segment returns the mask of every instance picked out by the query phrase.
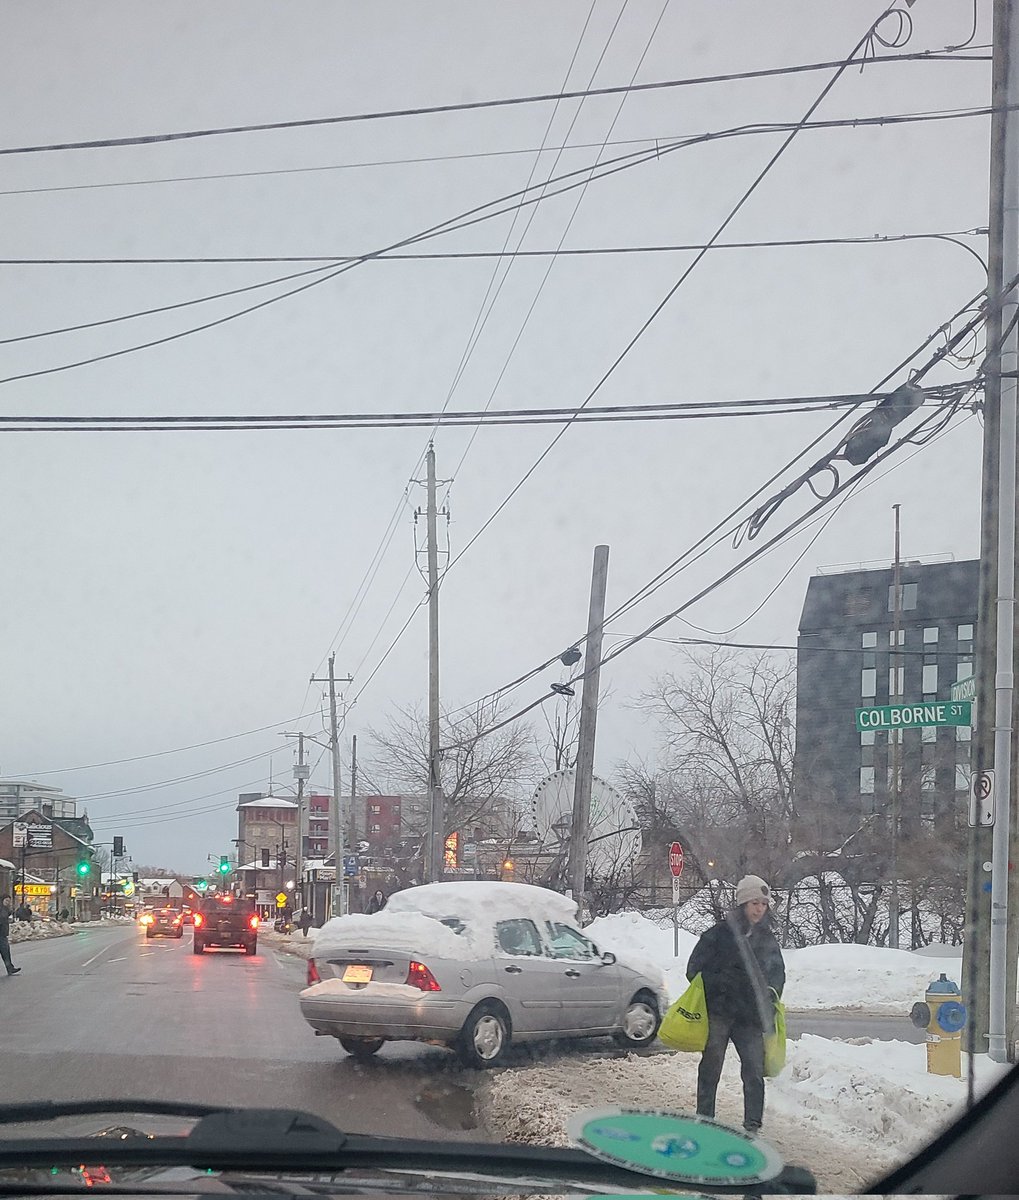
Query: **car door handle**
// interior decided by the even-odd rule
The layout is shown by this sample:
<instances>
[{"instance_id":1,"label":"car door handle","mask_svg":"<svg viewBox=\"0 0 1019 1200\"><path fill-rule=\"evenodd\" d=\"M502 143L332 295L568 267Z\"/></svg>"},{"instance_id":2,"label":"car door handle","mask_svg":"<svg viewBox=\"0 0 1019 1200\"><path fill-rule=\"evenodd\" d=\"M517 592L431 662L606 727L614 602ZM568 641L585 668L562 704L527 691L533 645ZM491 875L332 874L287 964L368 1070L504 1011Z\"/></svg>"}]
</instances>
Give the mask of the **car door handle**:
<instances>
[{"instance_id":1,"label":"car door handle","mask_svg":"<svg viewBox=\"0 0 1019 1200\"><path fill-rule=\"evenodd\" d=\"M518 966L514 965L509 965L504 968L505 972L515 974L522 973L522 968Z\"/></svg>"},{"instance_id":2,"label":"car door handle","mask_svg":"<svg viewBox=\"0 0 1019 1200\"><path fill-rule=\"evenodd\" d=\"M565 975L568 977L578 978L581 976L581 972L572 968L565 971Z\"/></svg>"}]
</instances>

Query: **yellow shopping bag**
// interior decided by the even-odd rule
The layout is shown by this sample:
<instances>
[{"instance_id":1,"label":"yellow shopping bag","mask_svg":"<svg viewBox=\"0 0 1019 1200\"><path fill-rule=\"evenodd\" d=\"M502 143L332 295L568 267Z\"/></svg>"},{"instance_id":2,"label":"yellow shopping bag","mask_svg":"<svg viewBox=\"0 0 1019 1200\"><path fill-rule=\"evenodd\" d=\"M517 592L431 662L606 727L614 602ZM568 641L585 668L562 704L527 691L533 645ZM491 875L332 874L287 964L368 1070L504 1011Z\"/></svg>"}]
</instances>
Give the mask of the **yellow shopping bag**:
<instances>
[{"instance_id":1,"label":"yellow shopping bag","mask_svg":"<svg viewBox=\"0 0 1019 1200\"><path fill-rule=\"evenodd\" d=\"M785 1066L786 1058L786 1019L785 1006L772 989L775 1031L764 1036L764 1077L773 1077L779 1075Z\"/></svg>"},{"instance_id":2,"label":"yellow shopping bag","mask_svg":"<svg viewBox=\"0 0 1019 1200\"><path fill-rule=\"evenodd\" d=\"M694 1052L704 1051L708 1035L708 1017L702 976L698 974L681 997L670 1006L662 1020L658 1035L660 1040L672 1050Z\"/></svg>"}]
</instances>

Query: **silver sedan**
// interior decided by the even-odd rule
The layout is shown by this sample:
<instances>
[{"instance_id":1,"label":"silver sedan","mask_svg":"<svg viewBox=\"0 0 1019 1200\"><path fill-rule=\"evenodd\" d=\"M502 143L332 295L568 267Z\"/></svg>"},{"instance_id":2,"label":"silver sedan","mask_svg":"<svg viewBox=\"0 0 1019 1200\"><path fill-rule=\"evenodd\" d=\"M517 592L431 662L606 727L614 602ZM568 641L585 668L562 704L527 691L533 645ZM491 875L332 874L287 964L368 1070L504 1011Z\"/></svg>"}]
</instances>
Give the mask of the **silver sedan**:
<instances>
[{"instance_id":1,"label":"silver sedan","mask_svg":"<svg viewBox=\"0 0 1019 1200\"><path fill-rule=\"evenodd\" d=\"M349 1053L367 1058L389 1040L415 1040L452 1047L467 1065L488 1068L502 1063L511 1042L611 1036L624 1047L639 1049L653 1043L666 1002L662 981L651 969L641 970L603 952L571 921L574 905L559 894L519 884L432 884L399 893L380 915L335 919L321 930L308 969L308 987L300 994L301 1013L317 1034L335 1037Z\"/></svg>"}]
</instances>

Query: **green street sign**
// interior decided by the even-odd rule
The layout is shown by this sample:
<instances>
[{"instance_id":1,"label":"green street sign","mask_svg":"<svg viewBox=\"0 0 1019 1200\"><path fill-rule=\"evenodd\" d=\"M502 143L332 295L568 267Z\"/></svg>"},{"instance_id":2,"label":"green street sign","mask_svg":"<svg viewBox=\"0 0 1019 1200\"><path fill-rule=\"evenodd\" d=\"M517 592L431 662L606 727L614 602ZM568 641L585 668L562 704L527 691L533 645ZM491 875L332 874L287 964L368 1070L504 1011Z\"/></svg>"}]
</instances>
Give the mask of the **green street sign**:
<instances>
[{"instance_id":1,"label":"green street sign","mask_svg":"<svg viewBox=\"0 0 1019 1200\"><path fill-rule=\"evenodd\" d=\"M970 702L936 702L932 703L897 705L856 709L856 728L858 732L906 729L934 726L964 726L972 723Z\"/></svg>"},{"instance_id":2,"label":"green street sign","mask_svg":"<svg viewBox=\"0 0 1019 1200\"><path fill-rule=\"evenodd\" d=\"M976 694L976 681L974 676L970 676L952 685L950 694L952 702L958 702L962 701L975 702Z\"/></svg>"}]
</instances>

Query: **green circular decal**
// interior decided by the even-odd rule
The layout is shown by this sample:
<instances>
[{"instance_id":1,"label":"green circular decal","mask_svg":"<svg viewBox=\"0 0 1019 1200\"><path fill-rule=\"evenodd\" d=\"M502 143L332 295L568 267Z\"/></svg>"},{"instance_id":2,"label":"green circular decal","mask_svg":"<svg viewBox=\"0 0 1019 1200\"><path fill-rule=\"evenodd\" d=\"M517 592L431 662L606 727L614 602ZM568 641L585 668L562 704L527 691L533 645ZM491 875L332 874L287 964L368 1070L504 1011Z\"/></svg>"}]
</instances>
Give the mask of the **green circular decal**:
<instances>
[{"instance_id":1,"label":"green circular decal","mask_svg":"<svg viewBox=\"0 0 1019 1200\"><path fill-rule=\"evenodd\" d=\"M597 1158L656 1177L696 1184L734 1185L762 1182L773 1178L781 1172L784 1163L776 1150L767 1143L708 1118L662 1111L611 1107L580 1111L569 1120L568 1131L573 1141Z\"/></svg>"}]
</instances>

